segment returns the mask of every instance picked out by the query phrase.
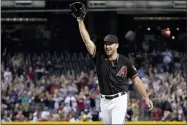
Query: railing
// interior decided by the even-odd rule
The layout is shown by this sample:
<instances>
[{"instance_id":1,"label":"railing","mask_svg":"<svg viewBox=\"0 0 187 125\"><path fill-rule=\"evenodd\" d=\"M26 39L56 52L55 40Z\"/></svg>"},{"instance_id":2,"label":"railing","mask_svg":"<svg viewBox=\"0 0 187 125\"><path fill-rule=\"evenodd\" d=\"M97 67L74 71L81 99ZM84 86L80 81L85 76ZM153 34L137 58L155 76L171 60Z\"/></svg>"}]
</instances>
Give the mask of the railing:
<instances>
[{"instance_id":1,"label":"railing","mask_svg":"<svg viewBox=\"0 0 187 125\"><path fill-rule=\"evenodd\" d=\"M54 124L52 125L57 124L55 125L60 124L58 125L63 124L88 124L86 125L95 124L104 124L104 123L99 121L97 122L54 122L51 121L47 122L14 122L0 123L3 125L16 125L20 124L18 125L27 124L39 124L37 125L42 124L40 125L45 124L45 125L48 124ZM154 121L139 121L135 122L125 122L125 125L139 124L144 125L150 125L148 124L155 125L162 125L160 124L167 125L176 125L174 124L179 125L187 125L187 121L178 122L176 121L170 122Z\"/></svg>"}]
</instances>

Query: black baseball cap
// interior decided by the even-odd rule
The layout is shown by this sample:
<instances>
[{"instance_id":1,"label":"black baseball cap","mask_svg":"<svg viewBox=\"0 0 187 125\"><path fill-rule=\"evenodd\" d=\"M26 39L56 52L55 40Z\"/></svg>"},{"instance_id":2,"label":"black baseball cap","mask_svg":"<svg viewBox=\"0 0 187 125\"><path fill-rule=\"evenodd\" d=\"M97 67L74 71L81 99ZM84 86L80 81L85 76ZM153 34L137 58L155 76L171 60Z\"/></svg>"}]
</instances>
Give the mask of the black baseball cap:
<instances>
[{"instance_id":1,"label":"black baseball cap","mask_svg":"<svg viewBox=\"0 0 187 125\"><path fill-rule=\"evenodd\" d=\"M107 44L105 43L109 44L118 43L118 39L117 36L113 35L106 35L104 38L104 44Z\"/></svg>"}]
</instances>

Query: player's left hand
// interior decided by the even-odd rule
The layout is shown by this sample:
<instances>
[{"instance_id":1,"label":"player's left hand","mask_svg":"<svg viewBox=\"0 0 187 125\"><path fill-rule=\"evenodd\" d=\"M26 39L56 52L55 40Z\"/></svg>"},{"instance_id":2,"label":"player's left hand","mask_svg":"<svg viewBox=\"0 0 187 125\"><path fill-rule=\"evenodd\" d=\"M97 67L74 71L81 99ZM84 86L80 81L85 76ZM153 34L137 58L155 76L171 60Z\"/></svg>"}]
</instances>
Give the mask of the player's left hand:
<instances>
[{"instance_id":1,"label":"player's left hand","mask_svg":"<svg viewBox=\"0 0 187 125\"><path fill-rule=\"evenodd\" d=\"M149 98L145 98L145 102L148 107L148 110L151 111L153 110L153 103Z\"/></svg>"},{"instance_id":2,"label":"player's left hand","mask_svg":"<svg viewBox=\"0 0 187 125\"><path fill-rule=\"evenodd\" d=\"M87 13L87 10L85 4L84 4L80 2L75 2L71 4L70 5L70 9L73 17L74 17L78 19L84 19Z\"/></svg>"}]
</instances>

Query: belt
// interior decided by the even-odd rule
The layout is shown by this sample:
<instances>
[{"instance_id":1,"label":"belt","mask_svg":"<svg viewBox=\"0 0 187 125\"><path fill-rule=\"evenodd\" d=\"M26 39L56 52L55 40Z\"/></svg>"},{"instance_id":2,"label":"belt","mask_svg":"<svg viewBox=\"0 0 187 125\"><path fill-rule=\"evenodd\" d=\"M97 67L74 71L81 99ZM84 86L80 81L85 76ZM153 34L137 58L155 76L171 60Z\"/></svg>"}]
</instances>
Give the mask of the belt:
<instances>
[{"instance_id":1,"label":"belt","mask_svg":"<svg viewBox=\"0 0 187 125\"><path fill-rule=\"evenodd\" d=\"M101 95L100 93L100 95L101 98L110 99L108 100L113 99L119 97L126 94L125 90L124 92L122 92L112 95Z\"/></svg>"}]
</instances>

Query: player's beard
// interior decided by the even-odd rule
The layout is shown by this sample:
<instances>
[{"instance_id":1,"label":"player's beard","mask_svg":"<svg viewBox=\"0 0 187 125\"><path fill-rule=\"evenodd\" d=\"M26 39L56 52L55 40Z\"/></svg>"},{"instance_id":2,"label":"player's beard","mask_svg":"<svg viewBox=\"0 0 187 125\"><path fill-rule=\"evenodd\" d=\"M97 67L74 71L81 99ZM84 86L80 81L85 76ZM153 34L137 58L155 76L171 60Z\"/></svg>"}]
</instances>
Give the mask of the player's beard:
<instances>
[{"instance_id":1,"label":"player's beard","mask_svg":"<svg viewBox=\"0 0 187 125\"><path fill-rule=\"evenodd\" d=\"M115 52L115 50L113 49L105 49L105 54L106 52L107 57L111 57Z\"/></svg>"}]
</instances>

